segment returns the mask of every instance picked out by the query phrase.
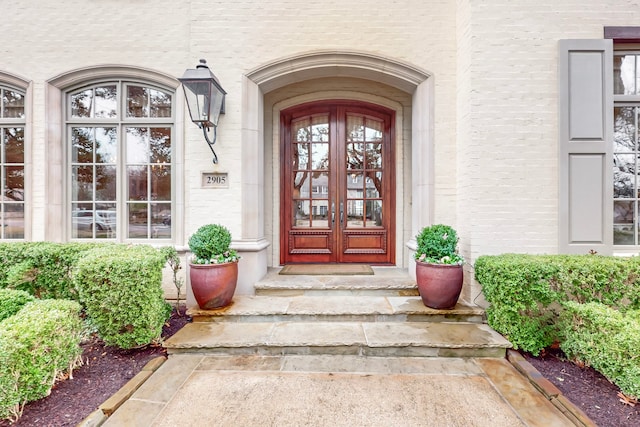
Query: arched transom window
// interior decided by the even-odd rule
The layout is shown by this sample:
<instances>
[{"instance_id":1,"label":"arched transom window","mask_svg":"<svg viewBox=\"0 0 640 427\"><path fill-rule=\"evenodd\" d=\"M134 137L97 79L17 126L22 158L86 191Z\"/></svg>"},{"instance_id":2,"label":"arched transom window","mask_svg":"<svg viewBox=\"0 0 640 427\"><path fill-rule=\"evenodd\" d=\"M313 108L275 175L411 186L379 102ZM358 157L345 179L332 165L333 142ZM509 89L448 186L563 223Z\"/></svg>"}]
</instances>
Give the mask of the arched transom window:
<instances>
[{"instance_id":1,"label":"arched transom window","mask_svg":"<svg viewBox=\"0 0 640 427\"><path fill-rule=\"evenodd\" d=\"M117 241L136 240L172 240L172 220L173 182L172 165L174 121L172 91L137 82L119 81L108 81L78 88L67 93L66 116L69 174L69 218L71 239L112 239Z\"/></svg>"}]
</instances>

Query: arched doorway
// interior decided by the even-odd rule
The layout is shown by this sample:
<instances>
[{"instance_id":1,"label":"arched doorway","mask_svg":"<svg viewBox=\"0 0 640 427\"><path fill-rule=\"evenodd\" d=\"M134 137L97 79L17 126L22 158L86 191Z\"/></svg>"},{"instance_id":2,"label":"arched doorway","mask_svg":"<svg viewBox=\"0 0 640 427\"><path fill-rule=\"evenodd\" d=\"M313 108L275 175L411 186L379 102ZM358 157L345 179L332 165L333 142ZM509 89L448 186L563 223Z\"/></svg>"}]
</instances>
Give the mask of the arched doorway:
<instances>
[{"instance_id":1,"label":"arched doorway","mask_svg":"<svg viewBox=\"0 0 640 427\"><path fill-rule=\"evenodd\" d=\"M299 82L305 82L321 78L355 78L395 88L408 96L410 100L406 115L411 118L411 125L405 128L408 135L404 157L398 157L403 163L402 175L407 183L404 195L407 202L398 205L405 222L401 228L397 226L396 240L401 240L405 252L415 246L414 236L422 225L430 223L433 213L433 108L434 80L430 73L406 63L368 52L340 51L331 50L309 52L290 56L267 63L248 72L243 79L241 150L243 154L243 162L241 170L242 192L242 234L240 239L234 241L234 245L242 254L245 267L239 277L238 285L241 292L251 293L253 283L265 275L269 266L279 265L279 257L271 254L279 254L279 232L273 232L281 226L269 217L274 203L279 207L279 192L269 192L272 171L278 169L280 165L269 163L271 146L269 140L276 132L278 124L274 124L273 135L268 129L271 125L267 109L272 108L264 101L269 95ZM396 265L406 268L412 261L404 253L401 259L396 251ZM349 96L350 99L370 99L378 92L368 92L371 96ZM343 89L341 94L330 99L340 99L347 90ZM278 250L271 252L273 246L278 246ZM279 120L279 114L272 118Z\"/></svg>"},{"instance_id":2,"label":"arched doorway","mask_svg":"<svg viewBox=\"0 0 640 427\"><path fill-rule=\"evenodd\" d=\"M395 195L394 128L394 112L376 105L346 100L331 100L298 105L281 112L281 203L280 264L301 262L394 264L395 260Z\"/></svg>"}]
</instances>

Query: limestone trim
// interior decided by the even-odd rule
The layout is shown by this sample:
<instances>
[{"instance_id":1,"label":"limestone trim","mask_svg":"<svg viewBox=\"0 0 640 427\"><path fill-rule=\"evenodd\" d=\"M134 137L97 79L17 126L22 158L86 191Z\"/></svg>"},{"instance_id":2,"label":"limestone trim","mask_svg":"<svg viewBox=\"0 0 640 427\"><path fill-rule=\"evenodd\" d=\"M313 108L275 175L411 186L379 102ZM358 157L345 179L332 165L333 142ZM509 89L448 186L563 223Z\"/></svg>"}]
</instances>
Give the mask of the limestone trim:
<instances>
[{"instance_id":1,"label":"limestone trim","mask_svg":"<svg viewBox=\"0 0 640 427\"><path fill-rule=\"evenodd\" d=\"M30 85L30 81L16 75L1 71L0 72L0 82L3 84L27 91Z\"/></svg>"},{"instance_id":2,"label":"limestone trim","mask_svg":"<svg viewBox=\"0 0 640 427\"><path fill-rule=\"evenodd\" d=\"M106 64L81 68L61 74L48 80L49 84L60 89L67 89L78 84L84 84L96 80L96 81L108 79L137 79L147 81L152 81L158 84L166 86L173 89L177 89L179 85L179 81L173 76L153 70L144 68L119 65Z\"/></svg>"},{"instance_id":3,"label":"limestone trim","mask_svg":"<svg viewBox=\"0 0 640 427\"><path fill-rule=\"evenodd\" d=\"M430 77L431 73L402 62L375 54L356 51L344 51L323 50L309 52L277 60L259 67L247 73L247 77L259 86L264 93L269 92L290 83L321 77L338 76L363 78L387 84L408 93L412 93L418 85Z\"/></svg>"}]
</instances>

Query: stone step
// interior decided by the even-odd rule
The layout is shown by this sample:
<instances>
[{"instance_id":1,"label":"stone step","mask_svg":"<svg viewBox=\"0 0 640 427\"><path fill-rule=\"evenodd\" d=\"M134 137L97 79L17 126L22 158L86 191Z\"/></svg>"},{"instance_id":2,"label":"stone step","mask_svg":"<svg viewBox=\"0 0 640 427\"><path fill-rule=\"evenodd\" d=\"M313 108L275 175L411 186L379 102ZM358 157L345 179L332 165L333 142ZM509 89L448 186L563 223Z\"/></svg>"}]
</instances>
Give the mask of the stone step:
<instances>
[{"instance_id":1,"label":"stone step","mask_svg":"<svg viewBox=\"0 0 640 427\"><path fill-rule=\"evenodd\" d=\"M320 296L251 296L235 295L231 306L218 310L203 310L196 307L190 307L186 314L192 317L194 322L270 322L296 321L373 322L398 322L411 321L440 322L465 322L482 323L484 319L484 310L476 306L472 306L459 302L453 310L439 310L426 307L419 296L338 296L334 295Z\"/></svg>"},{"instance_id":2,"label":"stone step","mask_svg":"<svg viewBox=\"0 0 640 427\"><path fill-rule=\"evenodd\" d=\"M504 357L511 344L485 324L455 322L313 322L197 322L189 324L163 343L169 354L189 352L193 353L238 355L243 354L272 355L301 355L314 354L409 357Z\"/></svg>"},{"instance_id":3,"label":"stone step","mask_svg":"<svg viewBox=\"0 0 640 427\"><path fill-rule=\"evenodd\" d=\"M374 275L337 276L311 275L300 275L290 276L278 274L279 269L271 269L264 278L255 283L256 295L287 296L294 296L305 295L309 296L324 295L378 295L413 296L418 295L417 286L415 282L408 274L406 270L387 267L374 267Z\"/></svg>"}]
</instances>

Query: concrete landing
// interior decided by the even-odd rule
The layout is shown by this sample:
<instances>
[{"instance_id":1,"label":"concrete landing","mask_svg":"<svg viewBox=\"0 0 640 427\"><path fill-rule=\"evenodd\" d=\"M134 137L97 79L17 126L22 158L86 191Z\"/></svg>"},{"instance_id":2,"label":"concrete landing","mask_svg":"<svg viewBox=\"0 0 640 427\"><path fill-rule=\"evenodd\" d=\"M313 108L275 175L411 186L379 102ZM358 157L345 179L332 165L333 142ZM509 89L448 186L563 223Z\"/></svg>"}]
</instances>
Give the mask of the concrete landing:
<instances>
[{"instance_id":1,"label":"concrete landing","mask_svg":"<svg viewBox=\"0 0 640 427\"><path fill-rule=\"evenodd\" d=\"M105 426L302 426L490 426L494 427L535 426L548 427L573 425L557 408L546 399L504 359L485 359L335 356L210 356L192 355L173 355L106 421Z\"/></svg>"},{"instance_id":2,"label":"concrete landing","mask_svg":"<svg viewBox=\"0 0 640 427\"><path fill-rule=\"evenodd\" d=\"M274 355L285 354L319 354L373 356L469 357L503 357L511 344L486 324L433 322L208 322L188 324L163 343L169 354L184 352Z\"/></svg>"},{"instance_id":3,"label":"concrete landing","mask_svg":"<svg viewBox=\"0 0 640 427\"><path fill-rule=\"evenodd\" d=\"M444 322L469 322L482 323L484 319L484 310L479 307L460 302L452 310L442 310L426 307L419 296L354 296L348 297L331 295L319 297L303 295L297 296L255 296L240 295L234 296L231 306L217 310L204 310L197 307L190 307L187 312L194 322L228 321L241 322L272 321L362 321L396 322L411 321Z\"/></svg>"}]
</instances>

